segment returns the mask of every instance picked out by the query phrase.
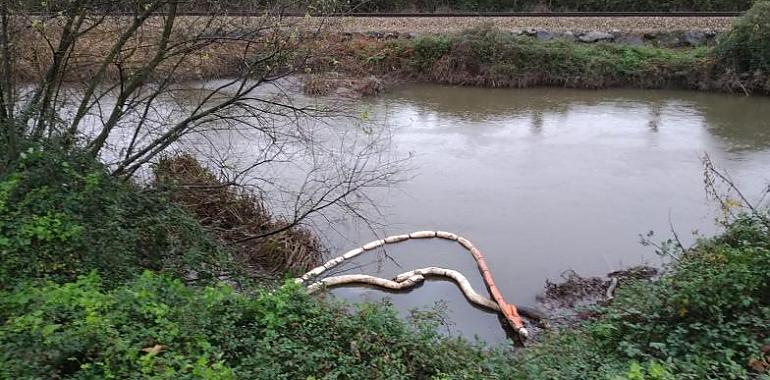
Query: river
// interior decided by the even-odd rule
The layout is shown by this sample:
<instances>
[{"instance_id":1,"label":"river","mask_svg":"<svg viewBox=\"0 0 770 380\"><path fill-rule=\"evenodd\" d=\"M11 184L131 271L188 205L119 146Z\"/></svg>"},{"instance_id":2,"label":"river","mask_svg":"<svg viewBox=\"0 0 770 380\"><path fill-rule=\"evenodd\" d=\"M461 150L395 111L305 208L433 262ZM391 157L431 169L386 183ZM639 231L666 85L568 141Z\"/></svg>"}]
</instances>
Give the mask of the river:
<instances>
[{"instance_id":1,"label":"river","mask_svg":"<svg viewBox=\"0 0 770 380\"><path fill-rule=\"evenodd\" d=\"M547 279L558 280L563 271L571 269L583 275L601 275L624 267L641 264L659 266L662 262L651 247L640 245L640 235L655 231L654 241L672 237L672 227L686 244L719 231L714 219L719 215L718 206L705 195L702 156L707 153L718 167L724 168L749 197L760 195L770 177L770 99L687 92L620 90L593 91L558 89L484 89L411 84L388 92L385 96L365 102L369 113L392 128L392 148L413 155L411 178L382 196L385 226L376 235L357 223L337 223L329 234L331 248L340 253L380 236L429 229L452 231L468 237L483 251L499 288L510 303L534 304ZM335 289L333 295L354 301L388 298L399 310L428 307L440 300L445 301L449 332L498 344L506 339L496 316L469 305L452 282L431 281L407 294L390 294L362 287ZM425 266L440 266L462 271L478 291L486 291L471 257L456 244L438 241L414 241L388 247L386 253L371 252L350 264L354 271L386 277Z\"/></svg>"},{"instance_id":2,"label":"river","mask_svg":"<svg viewBox=\"0 0 770 380\"><path fill-rule=\"evenodd\" d=\"M490 89L411 84L391 89L381 97L343 102L343 107L366 117L365 123L350 123L346 117L312 125L306 131L328 131L326 142L338 148L329 150L332 157L354 146L339 138L359 134L388 134L388 157L411 157L405 181L384 191L371 193L382 213L373 220L382 224L373 230L357 219L323 219L316 225L332 257L380 237L422 230L452 231L472 240L483 251L499 289L510 303L534 305L547 280L558 281L565 270L573 270L584 276L601 276L612 271L640 264L659 266L664 262L651 247L640 244L640 236L654 230L654 242L670 238L674 229L684 244L691 244L700 236L709 236L719 231L715 218L721 214L715 201L708 199L704 186L702 157L707 153L718 167L723 168L751 200L760 196L770 177L770 98L676 91L533 89ZM448 333L497 344L507 338L496 315L470 306L453 283L432 280L410 292L397 295L362 287L334 289L333 296L352 301L388 299L406 315L411 308L431 307L437 301L445 302ZM472 257L458 245L444 241L412 241L365 254L333 273L365 273L387 278L416 268L439 266L464 272L476 290L487 293ZM218 135L189 140L179 148L223 162L221 156L228 153L252 162L269 150L243 134L220 131ZM289 181L304 178L302 165L293 163L258 175ZM298 101L340 105L337 99L309 99L299 96ZM325 181L323 164L314 183L321 184ZM280 203L272 208L280 215ZM285 157L308 157L305 153Z\"/></svg>"}]
</instances>

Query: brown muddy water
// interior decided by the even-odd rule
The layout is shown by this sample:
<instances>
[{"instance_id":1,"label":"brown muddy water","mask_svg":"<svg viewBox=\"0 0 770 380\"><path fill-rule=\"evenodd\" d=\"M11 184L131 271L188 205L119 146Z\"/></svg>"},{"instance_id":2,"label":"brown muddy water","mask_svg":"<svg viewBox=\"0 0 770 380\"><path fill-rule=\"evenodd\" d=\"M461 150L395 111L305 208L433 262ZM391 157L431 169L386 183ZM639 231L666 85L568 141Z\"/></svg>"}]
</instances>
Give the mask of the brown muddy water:
<instances>
[{"instance_id":1,"label":"brown muddy water","mask_svg":"<svg viewBox=\"0 0 770 380\"><path fill-rule=\"evenodd\" d=\"M569 268L583 275L601 275L625 267L641 264L662 265L652 248L640 245L640 235L654 230L657 241L670 238L672 227L686 244L719 231L714 219L719 215L716 204L705 196L701 157L707 152L718 167L724 168L749 197L758 196L770 180L770 99L687 92L609 90L593 91L554 89L482 89L409 84L365 104L373 119L392 127L393 150L413 155L411 178L381 197L385 226L372 233L359 222L337 223L328 234L333 253L341 253L378 237L426 229L451 231L467 237L483 251L499 288L509 302L534 305L547 279L556 280ZM364 287L334 289L332 295L352 301L389 299L400 310L429 307L437 301L445 302L449 332L497 344L507 339L496 316L469 305L452 282L431 281L408 293L390 294ZM349 273L366 273L388 278L405 271L428 266L440 266L462 271L478 291L486 292L471 256L455 244L438 241L413 241L387 247L387 252L369 252L344 268Z\"/></svg>"}]
</instances>

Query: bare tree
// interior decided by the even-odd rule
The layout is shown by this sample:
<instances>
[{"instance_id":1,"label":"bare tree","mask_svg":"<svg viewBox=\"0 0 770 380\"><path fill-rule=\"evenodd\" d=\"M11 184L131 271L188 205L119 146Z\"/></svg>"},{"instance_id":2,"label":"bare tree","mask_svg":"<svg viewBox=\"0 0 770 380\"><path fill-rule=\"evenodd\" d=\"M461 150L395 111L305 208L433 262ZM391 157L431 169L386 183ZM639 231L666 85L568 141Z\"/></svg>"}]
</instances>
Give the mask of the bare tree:
<instances>
[{"instance_id":1,"label":"bare tree","mask_svg":"<svg viewBox=\"0 0 770 380\"><path fill-rule=\"evenodd\" d=\"M735 183L727 172L716 167L708 154L705 154L702 158L704 169L704 184L707 195L712 199L718 202L723 215L721 223L726 225L739 214L747 212L761 222L766 228L770 228L770 220L766 211L767 207L766 203L768 194L770 194L770 186L765 187L758 198L752 202Z\"/></svg>"},{"instance_id":2,"label":"bare tree","mask_svg":"<svg viewBox=\"0 0 770 380\"><path fill-rule=\"evenodd\" d=\"M358 134L357 143L332 149L317 139L318 119L341 115L337 109L298 103L281 87L284 79L306 68L312 53L302 43L319 34L327 23L325 17L286 17L287 10L305 9L316 14L334 10L334 2L319 0L304 8L302 3L289 1L249 2L260 17L229 16L227 7L213 0L205 2L206 15L182 13L194 4L180 0L68 0L44 2L34 8L26 1L1 0L0 11L0 122L5 150L0 172L11 169L27 147L51 144L66 149L76 149L107 162L114 176L131 178L164 152L207 141L215 153L207 164L220 166L234 184L248 182L260 188L277 183L266 176L268 165L304 162L295 166L306 170L305 177L292 188L272 185L294 200L284 228L295 227L313 214L325 215L331 209L361 216L361 207L374 204L362 191L370 188L387 186L396 181L401 161L388 158L381 141L366 133ZM227 167L227 147L212 142L224 133L237 134L251 148L250 160L235 168Z\"/></svg>"}]
</instances>

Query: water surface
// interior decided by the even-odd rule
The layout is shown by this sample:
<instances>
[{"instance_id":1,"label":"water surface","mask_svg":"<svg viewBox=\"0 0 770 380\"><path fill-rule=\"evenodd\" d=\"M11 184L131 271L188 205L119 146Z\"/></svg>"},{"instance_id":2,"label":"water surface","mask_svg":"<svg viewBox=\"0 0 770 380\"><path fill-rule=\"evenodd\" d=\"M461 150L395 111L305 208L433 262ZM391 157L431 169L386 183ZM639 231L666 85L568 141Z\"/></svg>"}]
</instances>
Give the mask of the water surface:
<instances>
[{"instance_id":1,"label":"water surface","mask_svg":"<svg viewBox=\"0 0 770 380\"><path fill-rule=\"evenodd\" d=\"M672 227L687 244L699 235L715 234L716 205L705 196L701 158L708 153L717 165L727 170L736 183L751 197L765 189L770 170L770 99L687 92L649 91L585 91L558 89L485 89L422 85L412 85L395 90L367 105L374 119L393 128L393 150L413 155L411 179L381 197L386 227L373 233L359 223L338 223L333 228L344 236L329 232L332 248L340 253L379 236L429 229L453 231L469 238L484 252L498 286L509 302L533 304L546 279L556 280L568 268L584 275L599 275L631 265L662 263L650 247L641 246L639 235L653 230L660 240L670 237ZM436 300L446 300L451 332L498 343L506 339L496 316L469 306L451 282L434 281L406 294L389 294L361 287L334 290L332 294L352 300L375 300L387 297L402 310L433 305ZM408 270L428 266L440 266L463 271L477 290L485 291L471 257L456 244L438 241L418 241L388 247L386 256L373 252L351 264L355 271L389 277Z\"/></svg>"}]
</instances>

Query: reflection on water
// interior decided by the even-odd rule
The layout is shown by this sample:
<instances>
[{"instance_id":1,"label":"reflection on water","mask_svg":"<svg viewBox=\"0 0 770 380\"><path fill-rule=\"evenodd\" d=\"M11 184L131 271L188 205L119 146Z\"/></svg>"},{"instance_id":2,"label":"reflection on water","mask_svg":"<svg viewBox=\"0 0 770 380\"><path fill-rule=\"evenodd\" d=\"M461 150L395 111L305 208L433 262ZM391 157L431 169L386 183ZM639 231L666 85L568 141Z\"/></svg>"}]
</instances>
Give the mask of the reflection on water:
<instances>
[{"instance_id":1,"label":"reflection on water","mask_svg":"<svg viewBox=\"0 0 770 380\"><path fill-rule=\"evenodd\" d=\"M532 303L547 279L555 279L567 268L588 275L600 275L621 267L640 263L659 264L661 260L639 243L639 234L654 230L663 240L673 226L684 240L694 241L693 230L703 234L715 233L714 207L705 196L700 158L706 152L750 194L759 193L770 174L770 99L668 91L586 91L555 89L500 90L435 86L411 86L396 90L369 105L374 118L393 127L395 150L414 153L414 179L382 196L388 227L378 233L383 235L423 229L441 229L459 233L472 239L484 252L500 289L511 302ZM419 267L442 266L465 272L476 289L484 289L471 257L451 243L418 241L388 248L387 257L373 254L354 263L355 272L378 273L386 277ZM387 295L400 309L429 306L441 298L447 301L455 331L496 343L504 339L497 318L469 306L450 282L431 282L405 295ZM348 238L333 240L339 250L349 249L374 237L365 227L352 223L333 226ZM382 298L382 292L364 288L336 289L334 294L354 300Z\"/></svg>"},{"instance_id":2,"label":"reflection on water","mask_svg":"<svg viewBox=\"0 0 770 380\"><path fill-rule=\"evenodd\" d=\"M544 114L558 118L582 109L599 107L610 113L626 113L630 116L645 118L651 130L656 131L663 118L694 117L703 120L710 133L723 138L732 150L751 149L762 149L770 145L770 104L767 99L691 92L661 91L639 91L617 90L595 91L552 89L532 89L522 90L444 87L440 89L430 86L415 86L399 91L395 97L408 102L416 114L416 122L431 120L439 115L445 121L483 122L525 119L530 121L533 133L542 129Z\"/></svg>"}]
</instances>

